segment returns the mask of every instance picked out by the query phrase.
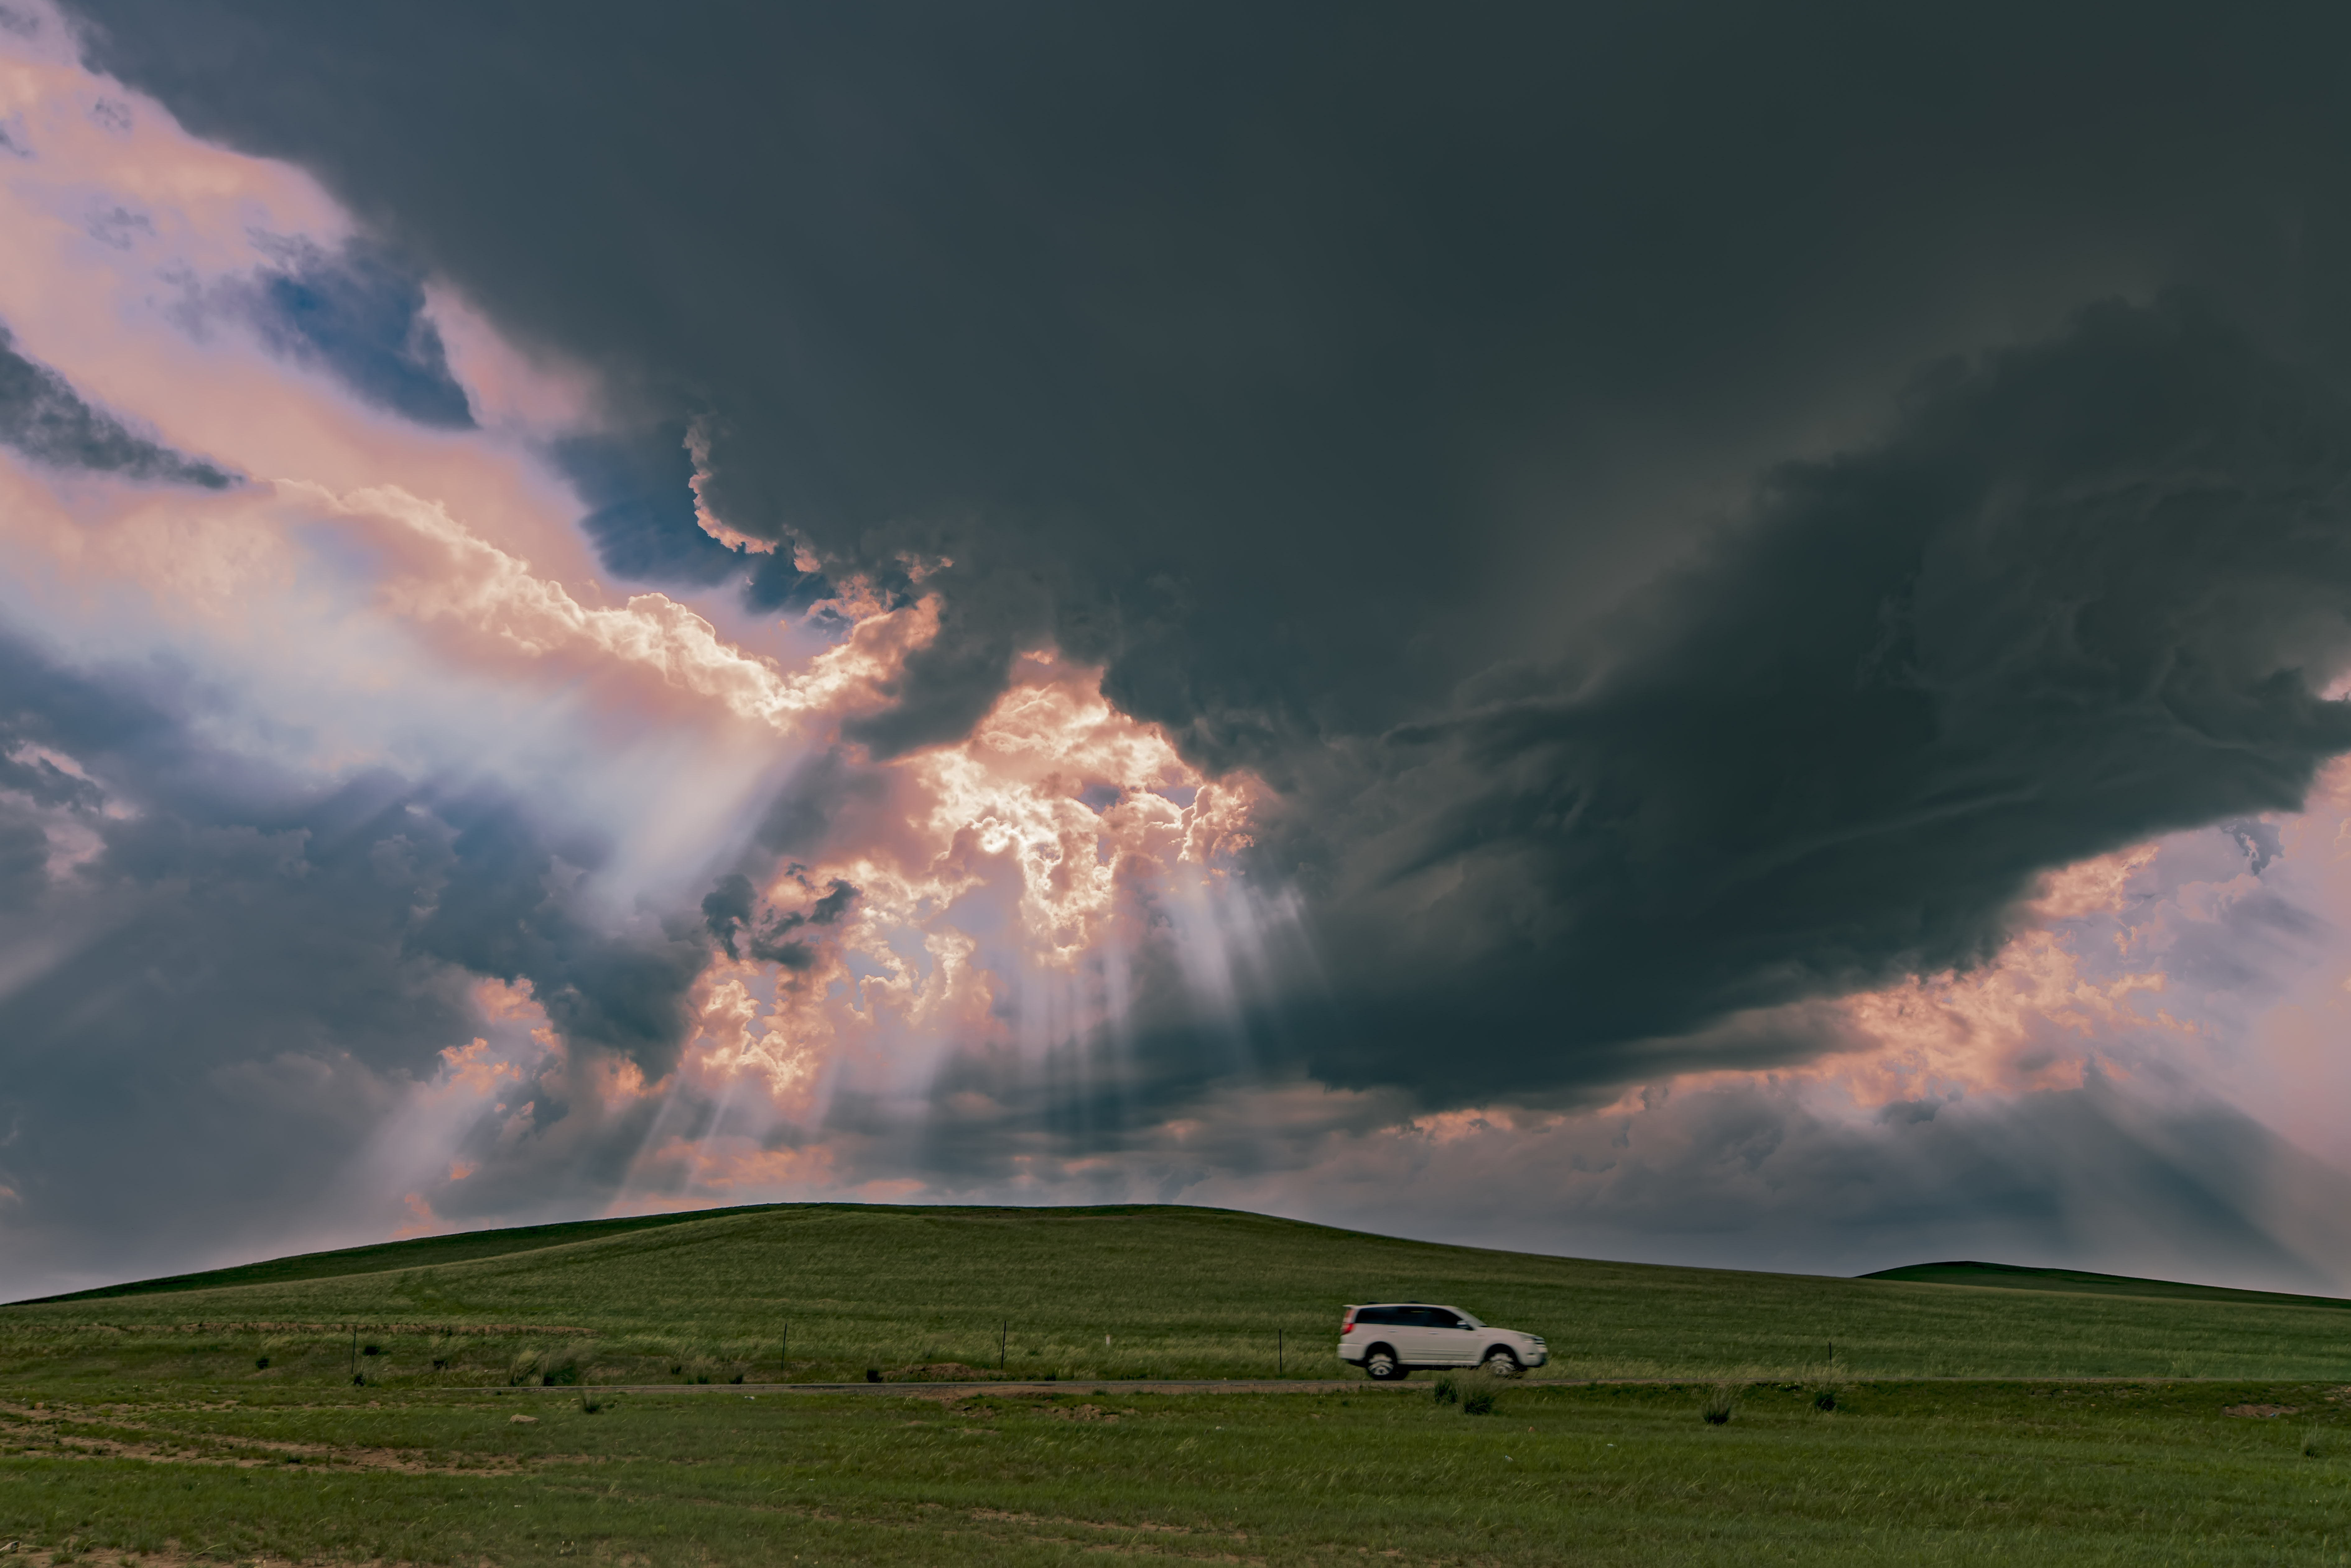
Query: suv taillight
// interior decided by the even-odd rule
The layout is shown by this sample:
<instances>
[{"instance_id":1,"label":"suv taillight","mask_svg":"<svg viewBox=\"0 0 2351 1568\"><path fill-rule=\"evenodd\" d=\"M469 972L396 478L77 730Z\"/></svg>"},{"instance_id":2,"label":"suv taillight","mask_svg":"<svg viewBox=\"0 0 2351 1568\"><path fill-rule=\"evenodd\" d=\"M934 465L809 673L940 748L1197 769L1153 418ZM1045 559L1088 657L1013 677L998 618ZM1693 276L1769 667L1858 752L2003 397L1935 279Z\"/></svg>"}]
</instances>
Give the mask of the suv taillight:
<instances>
[{"instance_id":1,"label":"suv taillight","mask_svg":"<svg viewBox=\"0 0 2351 1568\"><path fill-rule=\"evenodd\" d=\"M1354 1323L1355 1311L1352 1308L1347 1311L1343 1322L1342 1333L1343 1337L1351 1333Z\"/></svg>"}]
</instances>

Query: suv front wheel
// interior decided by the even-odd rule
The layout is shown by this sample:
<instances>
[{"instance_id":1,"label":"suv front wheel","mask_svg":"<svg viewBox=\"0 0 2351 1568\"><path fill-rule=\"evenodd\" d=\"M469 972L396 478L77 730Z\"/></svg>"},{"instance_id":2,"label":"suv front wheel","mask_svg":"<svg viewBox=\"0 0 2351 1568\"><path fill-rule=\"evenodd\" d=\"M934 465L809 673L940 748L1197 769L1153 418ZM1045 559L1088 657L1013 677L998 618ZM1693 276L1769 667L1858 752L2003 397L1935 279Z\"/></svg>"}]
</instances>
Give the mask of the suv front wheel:
<instances>
[{"instance_id":1,"label":"suv front wheel","mask_svg":"<svg viewBox=\"0 0 2351 1568\"><path fill-rule=\"evenodd\" d=\"M1374 1346L1366 1355L1363 1364L1367 1375L1374 1381L1393 1381L1405 1376L1405 1369L1388 1346Z\"/></svg>"},{"instance_id":2,"label":"suv front wheel","mask_svg":"<svg viewBox=\"0 0 2351 1568\"><path fill-rule=\"evenodd\" d=\"M1520 1365L1515 1354L1508 1348L1498 1346L1489 1351L1482 1363L1483 1368L1489 1375L1499 1378L1508 1378L1519 1375Z\"/></svg>"}]
</instances>

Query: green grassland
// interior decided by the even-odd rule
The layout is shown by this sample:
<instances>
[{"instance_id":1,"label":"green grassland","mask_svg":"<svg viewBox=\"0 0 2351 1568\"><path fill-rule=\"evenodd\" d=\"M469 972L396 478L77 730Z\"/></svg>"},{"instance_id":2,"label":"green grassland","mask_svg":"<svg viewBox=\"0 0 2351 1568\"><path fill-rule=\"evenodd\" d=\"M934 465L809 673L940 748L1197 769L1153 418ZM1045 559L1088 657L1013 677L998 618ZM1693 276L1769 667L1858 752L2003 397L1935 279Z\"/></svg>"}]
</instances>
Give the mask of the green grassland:
<instances>
[{"instance_id":1,"label":"green grassland","mask_svg":"<svg viewBox=\"0 0 2351 1568\"><path fill-rule=\"evenodd\" d=\"M2326 1300L2165 1291L2158 1281L1855 1281L1601 1263L1408 1242L1223 1211L1182 1208L946 1209L784 1206L394 1243L0 1308L0 1550L31 1563L244 1562L666 1564L1140 1562L1522 1563L2351 1563L2351 1314ZM1398 1388L1177 1394L1096 1386L1127 1377L1259 1377L1287 1374L1329 1376L1342 1305L1383 1298L1439 1300L1549 1337L1557 1360L1521 1381L1421 1375ZM940 1388L1003 1354L1006 1388ZM779 1386L867 1375L891 1381L853 1395ZM1699 1409L1728 1388L1739 1407L1719 1427Z\"/></svg>"},{"instance_id":2,"label":"green grassland","mask_svg":"<svg viewBox=\"0 0 2351 1568\"><path fill-rule=\"evenodd\" d=\"M1549 1378L1792 1379L1811 1376L2175 1376L2351 1379L2351 1312L2293 1299L2213 1301L1767 1274L1593 1262L1406 1241L1227 1211L1165 1207L1022 1210L820 1205L728 1210L654 1226L561 1228L414 1241L194 1277L171 1291L111 1292L0 1309L0 1355L103 1375L233 1376L242 1385L348 1372L351 1323L380 1351L360 1370L382 1384L502 1384L545 1362L590 1383L659 1382L706 1377L826 1382L942 1364L1067 1378L1271 1376L1277 1370L1336 1373L1336 1327L1350 1301L1441 1301L1550 1340ZM315 1273L338 1257L354 1272Z\"/></svg>"},{"instance_id":3,"label":"green grassland","mask_svg":"<svg viewBox=\"0 0 2351 1568\"><path fill-rule=\"evenodd\" d=\"M2312 1563L2345 1562L2351 1531L2351 1423L2328 1389L2309 1385L1855 1384L1822 1413L1809 1387L1749 1387L1727 1426L1702 1423L1694 1387L1505 1385L1490 1414L1470 1416L1419 1383L1391 1391L1275 1395L1068 1394L947 1399L894 1388L872 1396L722 1389L601 1396L592 1414L576 1394L269 1388L237 1397L168 1397L159 1388L101 1402L0 1400L0 1537L84 1560L391 1562L527 1564L563 1560L635 1564L1165 1563L1169 1558L1264 1563ZM2221 1414L2250 1403L2294 1410L2272 1420Z\"/></svg>"}]
</instances>

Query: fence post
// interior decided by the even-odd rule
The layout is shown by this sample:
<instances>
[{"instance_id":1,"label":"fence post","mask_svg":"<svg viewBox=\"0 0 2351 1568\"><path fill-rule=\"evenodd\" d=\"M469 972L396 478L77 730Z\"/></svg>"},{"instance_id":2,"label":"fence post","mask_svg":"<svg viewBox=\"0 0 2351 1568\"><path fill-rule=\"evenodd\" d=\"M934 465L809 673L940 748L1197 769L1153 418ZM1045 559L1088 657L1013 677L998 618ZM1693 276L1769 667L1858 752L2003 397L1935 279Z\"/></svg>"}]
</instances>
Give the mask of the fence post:
<instances>
[{"instance_id":1,"label":"fence post","mask_svg":"<svg viewBox=\"0 0 2351 1568\"><path fill-rule=\"evenodd\" d=\"M1280 1376L1285 1375L1282 1331L1277 1328L1277 1375Z\"/></svg>"},{"instance_id":2,"label":"fence post","mask_svg":"<svg viewBox=\"0 0 2351 1568\"><path fill-rule=\"evenodd\" d=\"M1008 1370L1008 1320L1000 1322L999 1344L999 1372Z\"/></svg>"}]
</instances>

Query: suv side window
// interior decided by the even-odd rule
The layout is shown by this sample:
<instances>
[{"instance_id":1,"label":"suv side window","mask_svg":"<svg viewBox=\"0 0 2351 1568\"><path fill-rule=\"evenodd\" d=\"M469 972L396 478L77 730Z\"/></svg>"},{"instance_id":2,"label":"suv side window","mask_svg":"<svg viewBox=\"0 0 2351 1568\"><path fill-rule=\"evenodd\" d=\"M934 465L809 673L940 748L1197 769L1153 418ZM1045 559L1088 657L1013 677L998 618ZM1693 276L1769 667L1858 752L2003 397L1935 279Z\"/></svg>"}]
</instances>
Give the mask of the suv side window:
<instances>
[{"instance_id":1,"label":"suv side window","mask_svg":"<svg viewBox=\"0 0 2351 1568\"><path fill-rule=\"evenodd\" d=\"M1424 1326L1436 1329L1457 1329L1462 1327L1461 1320L1453 1312L1440 1308L1423 1308L1417 1310Z\"/></svg>"},{"instance_id":2,"label":"suv side window","mask_svg":"<svg viewBox=\"0 0 2351 1568\"><path fill-rule=\"evenodd\" d=\"M1357 1311L1355 1321L1358 1325L1394 1326L1399 1323L1403 1315L1396 1308L1369 1307Z\"/></svg>"}]
</instances>

